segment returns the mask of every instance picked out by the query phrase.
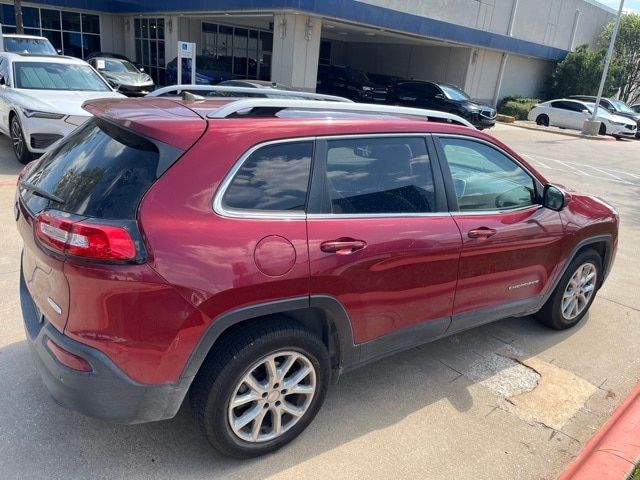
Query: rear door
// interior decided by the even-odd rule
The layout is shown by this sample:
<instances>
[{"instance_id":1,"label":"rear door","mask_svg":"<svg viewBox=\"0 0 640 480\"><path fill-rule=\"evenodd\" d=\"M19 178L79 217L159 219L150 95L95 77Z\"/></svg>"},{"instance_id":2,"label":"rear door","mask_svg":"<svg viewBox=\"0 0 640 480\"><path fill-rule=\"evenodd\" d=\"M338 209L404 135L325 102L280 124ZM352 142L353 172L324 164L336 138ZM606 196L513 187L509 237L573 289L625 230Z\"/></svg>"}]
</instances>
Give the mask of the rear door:
<instances>
[{"instance_id":1,"label":"rear door","mask_svg":"<svg viewBox=\"0 0 640 480\"><path fill-rule=\"evenodd\" d=\"M369 342L395 331L399 333L387 349L398 348L443 334L449 325L456 280L461 241L459 230L446 208L441 174L434 160L434 150L428 148L430 137L423 135L369 135L352 137L331 137L318 140L316 161L311 192L315 202L307 220L311 277L311 295L327 295L338 299L349 314L356 343ZM377 350L373 349L365 355L375 356Z\"/></svg>"},{"instance_id":2,"label":"rear door","mask_svg":"<svg viewBox=\"0 0 640 480\"><path fill-rule=\"evenodd\" d=\"M462 330L486 321L522 313L536 306L559 260L561 249L559 245L563 238L563 228L559 213L542 207L538 202L542 186L517 160L491 143L469 137L440 135L437 142L446 184L450 184L450 204L454 219L462 234L463 248L460 260L459 275L453 312L452 331Z\"/></svg>"}]
</instances>

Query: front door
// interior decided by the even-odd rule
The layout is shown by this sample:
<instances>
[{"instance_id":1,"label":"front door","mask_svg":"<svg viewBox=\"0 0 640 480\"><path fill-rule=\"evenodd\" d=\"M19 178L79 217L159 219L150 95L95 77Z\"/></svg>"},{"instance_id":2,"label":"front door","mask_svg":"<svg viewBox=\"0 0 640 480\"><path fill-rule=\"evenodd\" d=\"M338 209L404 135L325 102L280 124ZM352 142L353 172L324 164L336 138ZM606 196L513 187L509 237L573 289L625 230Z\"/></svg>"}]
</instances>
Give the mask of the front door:
<instances>
[{"instance_id":1,"label":"front door","mask_svg":"<svg viewBox=\"0 0 640 480\"><path fill-rule=\"evenodd\" d=\"M434 175L432 160L427 147L430 136L371 136L319 139L318 143L312 190L312 195L320 200L308 217L308 232L311 282L310 287L311 295L327 295L338 298L350 317L355 343L367 342L398 330L400 340L386 350L410 345L411 336L401 334L414 332L414 336L427 340L443 334L449 326L457 275L458 261L462 243L456 223L446 209L441 175Z\"/></svg>"},{"instance_id":2,"label":"front door","mask_svg":"<svg viewBox=\"0 0 640 480\"><path fill-rule=\"evenodd\" d=\"M500 149L486 142L465 137L441 136L439 140L439 152L444 158L445 181L451 181L457 202L458 211L452 214L462 234L463 249L460 261L459 276L453 310L454 318L451 331L459 330L493 319L525 312L538 304L540 297L552 276L562 250L559 245L563 238L563 228L559 213L542 207L538 202L541 186L526 169Z\"/></svg>"}]
</instances>

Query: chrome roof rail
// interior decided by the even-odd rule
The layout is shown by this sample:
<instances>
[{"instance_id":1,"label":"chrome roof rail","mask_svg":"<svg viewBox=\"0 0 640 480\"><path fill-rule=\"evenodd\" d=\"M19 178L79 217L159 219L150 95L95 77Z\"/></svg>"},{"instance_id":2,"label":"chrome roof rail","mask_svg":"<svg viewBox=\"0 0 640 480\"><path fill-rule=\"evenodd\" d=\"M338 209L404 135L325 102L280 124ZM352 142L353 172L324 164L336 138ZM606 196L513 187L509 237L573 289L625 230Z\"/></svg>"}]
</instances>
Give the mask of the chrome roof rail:
<instances>
[{"instance_id":1,"label":"chrome roof rail","mask_svg":"<svg viewBox=\"0 0 640 480\"><path fill-rule=\"evenodd\" d=\"M258 94L266 95L273 98L291 97L310 100L318 100L335 102L354 103L346 98L337 96L320 94L300 91L271 88L235 87L230 86L202 85L183 84L181 85L175 85L159 88L147 94L146 97L157 97L173 93L177 95L184 91L195 92L202 92L237 93L240 98L249 94L255 95Z\"/></svg>"},{"instance_id":2,"label":"chrome roof rail","mask_svg":"<svg viewBox=\"0 0 640 480\"><path fill-rule=\"evenodd\" d=\"M319 101L314 101L290 99L255 98L237 100L224 105L209 114L207 118L221 119L236 115L249 114L252 109L272 109L277 111L286 109L313 110L332 112L342 112L365 113L409 116L421 118L425 120L434 119L447 121L474 128L472 124L460 116L445 112L407 107L373 104Z\"/></svg>"}]
</instances>

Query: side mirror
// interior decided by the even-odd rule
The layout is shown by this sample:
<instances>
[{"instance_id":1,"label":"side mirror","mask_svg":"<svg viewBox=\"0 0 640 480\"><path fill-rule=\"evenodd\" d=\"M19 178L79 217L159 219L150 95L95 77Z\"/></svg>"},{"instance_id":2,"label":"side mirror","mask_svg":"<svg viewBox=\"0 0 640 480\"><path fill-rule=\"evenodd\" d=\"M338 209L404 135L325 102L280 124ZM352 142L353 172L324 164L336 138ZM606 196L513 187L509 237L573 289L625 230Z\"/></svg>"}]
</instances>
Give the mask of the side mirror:
<instances>
[{"instance_id":1,"label":"side mirror","mask_svg":"<svg viewBox=\"0 0 640 480\"><path fill-rule=\"evenodd\" d=\"M6 81L3 75L0 75L0 86L6 86Z\"/></svg>"},{"instance_id":2,"label":"side mirror","mask_svg":"<svg viewBox=\"0 0 640 480\"><path fill-rule=\"evenodd\" d=\"M442 94L436 94L435 97L435 99L442 100L444 100L444 95Z\"/></svg>"},{"instance_id":3,"label":"side mirror","mask_svg":"<svg viewBox=\"0 0 640 480\"><path fill-rule=\"evenodd\" d=\"M144 72L145 71L144 67L140 66L139 69L140 72Z\"/></svg>"},{"instance_id":4,"label":"side mirror","mask_svg":"<svg viewBox=\"0 0 640 480\"><path fill-rule=\"evenodd\" d=\"M583 109L582 112L584 114L590 114L589 110L585 109Z\"/></svg>"},{"instance_id":5,"label":"side mirror","mask_svg":"<svg viewBox=\"0 0 640 480\"><path fill-rule=\"evenodd\" d=\"M566 202L566 198L564 192L557 187L549 184L544 187L543 196L543 206L552 210L557 211L561 211L565 206Z\"/></svg>"},{"instance_id":6,"label":"side mirror","mask_svg":"<svg viewBox=\"0 0 640 480\"><path fill-rule=\"evenodd\" d=\"M63 55L63 50L61 49L56 49L56 51L58 54L59 55Z\"/></svg>"}]
</instances>

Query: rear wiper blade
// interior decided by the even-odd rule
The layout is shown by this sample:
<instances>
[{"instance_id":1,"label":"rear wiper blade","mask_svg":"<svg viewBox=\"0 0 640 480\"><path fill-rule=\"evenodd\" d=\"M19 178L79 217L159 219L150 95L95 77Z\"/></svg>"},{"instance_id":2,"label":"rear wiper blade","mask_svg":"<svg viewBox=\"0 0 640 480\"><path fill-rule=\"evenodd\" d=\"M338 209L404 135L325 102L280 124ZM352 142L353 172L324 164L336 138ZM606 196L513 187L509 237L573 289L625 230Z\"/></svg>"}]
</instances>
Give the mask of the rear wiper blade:
<instances>
[{"instance_id":1,"label":"rear wiper blade","mask_svg":"<svg viewBox=\"0 0 640 480\"><path fill-rule=\"evenodd\" d=\"M29 183L25 181L20 181L19 184L20 187L33 192L36 195L55 202L60 204L64 204L65 202L63 199L33 184Z\"/></svg>"}]
</instances>

